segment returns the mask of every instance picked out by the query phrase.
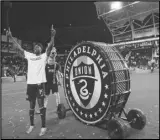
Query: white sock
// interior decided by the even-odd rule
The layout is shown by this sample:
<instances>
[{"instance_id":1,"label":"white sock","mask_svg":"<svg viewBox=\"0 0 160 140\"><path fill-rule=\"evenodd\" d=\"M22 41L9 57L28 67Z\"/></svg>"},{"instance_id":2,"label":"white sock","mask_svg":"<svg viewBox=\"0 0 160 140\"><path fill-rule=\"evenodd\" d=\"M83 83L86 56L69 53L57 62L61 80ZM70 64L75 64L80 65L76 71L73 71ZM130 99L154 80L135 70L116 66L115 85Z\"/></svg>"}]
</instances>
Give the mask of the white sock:
<instances>
[{"instance_id":1,"label":"white sock","mask_svg":"<svg viewBox=\"0 0 160 140\"><path fill-rule=\"evenodd\" d=\"M57 93L55 93L56 99L56 104L58 107L58 98Z\"/></svg>"},{"instance_id":2,"label":"white sock","mask_svg":"<svg viewBox=\"0 0 160 140\"><path fill-rule=\"evenodd\" d=\"M48 97L47 96L44 102L44 107L47 108L48 101Z\"/></svg>"},{"instance_id":3,"label":"white sock","mask_svg":"<svg viewBox=\"0 0 160 140\"><path fill-rule=\"evenodd\" d=\"M60 97L59 92L57 92L58 102L59 105L60 103Z\"/></svg>"}]
</instances>

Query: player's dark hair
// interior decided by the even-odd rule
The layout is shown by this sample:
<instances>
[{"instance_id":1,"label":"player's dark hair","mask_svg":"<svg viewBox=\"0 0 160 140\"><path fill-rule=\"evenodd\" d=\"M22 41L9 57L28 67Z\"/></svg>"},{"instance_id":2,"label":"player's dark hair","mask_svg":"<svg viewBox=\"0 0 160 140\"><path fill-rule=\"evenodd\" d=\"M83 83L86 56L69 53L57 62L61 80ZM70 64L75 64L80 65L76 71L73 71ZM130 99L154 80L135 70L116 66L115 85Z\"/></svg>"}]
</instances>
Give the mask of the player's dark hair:
<instances>
[{"instance_id":1,"label":"player's dark hair","mask_svg":"<svg viewBox=\"0 0 160 140\"><path fill-rule=\"evenodd\" d=\"M43 47L42 43L37 43L34 45L37 45L41 47L41 48L43 52Z\"/></svg>"}]
</instances>

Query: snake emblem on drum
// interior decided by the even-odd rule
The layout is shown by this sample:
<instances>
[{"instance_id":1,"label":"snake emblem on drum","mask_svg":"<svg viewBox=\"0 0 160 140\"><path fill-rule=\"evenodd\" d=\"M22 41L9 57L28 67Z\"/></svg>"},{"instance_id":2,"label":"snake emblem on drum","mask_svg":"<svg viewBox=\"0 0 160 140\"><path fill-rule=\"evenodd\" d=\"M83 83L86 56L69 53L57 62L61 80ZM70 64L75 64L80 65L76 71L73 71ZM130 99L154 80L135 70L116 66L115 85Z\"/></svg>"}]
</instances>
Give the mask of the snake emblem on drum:
<instances>
[{"instance_id":1,"label":"snake emblem on drum","mask_svg":"<svg viewBox=\"0 0 160 140\"><path fill-rule=\"evenodd\" d=\"M92 94L90 93L89 93L87 89L86 90L87 84L87 83L85 79L81 79L78 84L83 83L84 81L85 85L81 87L80 91L80 95L83 100L86 100L90 97L88 96Z\"/></svg>"},{"instance_id":2,"label":"snake emblem on drum","mask_svg":"<svg viewBox=\"0 0 160 140\"><path fill-rule=\"evenodd\" d=\"M97 122L103 118L107 112L111 97L110 86L111 85L110 80L108 64L106 63L106 59L99 49L93 46L92 47L92 43L86 42L81 44L74 47L71 51L66 61L64 73L64 88L66 96L67 101L71 109L76 116L83 122L93 124Z\"/></svg>"}]
</instances>

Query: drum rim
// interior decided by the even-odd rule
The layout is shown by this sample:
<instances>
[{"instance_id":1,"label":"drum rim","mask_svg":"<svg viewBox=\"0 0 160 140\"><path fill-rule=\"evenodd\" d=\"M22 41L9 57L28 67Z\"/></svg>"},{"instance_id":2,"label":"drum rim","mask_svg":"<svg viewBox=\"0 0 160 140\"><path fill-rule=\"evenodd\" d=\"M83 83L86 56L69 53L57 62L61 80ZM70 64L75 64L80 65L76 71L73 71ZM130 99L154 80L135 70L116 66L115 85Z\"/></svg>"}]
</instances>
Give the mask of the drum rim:
<instances>
[{"instance_id":1,"label":"drum rim","mask_svg":"<svg viewBox=\"0 0 160 140\"><path fill-rule=\"evenodd\" d=\"M95 124L101 121L105 118L106 114L109 110L110 109L111 101L112 97L110 93L110 98L108 104L108 106L105 112L102 116L102 118L101 116L98 120L90 122L83 119L77 115L77 114L72 107L69 101L68 96L66 90L66 85L64 88L64 93L68 104L71 109L78 119L83 122L87 124ZM69 57L71 53L72 53L74 49L80 45L93 45L96 49L100 49L97 47L96 48L94 42L90 41L84 41L80 43L79 43L72 48L67 57L66 62L67 62L68 62ZM65 69L64 70L64 78L63 83L65 86L66 81L65 83L65 73L66 75ZM102 56L104 59L104 54L102 53L100 53ZM66 68L67 64L66 66L67 63L66 63L65 64L64 68L65 68ZM100 48L104 50L103 51L105 50L102 48ZM106 61L105 62L106 64Z\"/></svg>"}]
</instances>

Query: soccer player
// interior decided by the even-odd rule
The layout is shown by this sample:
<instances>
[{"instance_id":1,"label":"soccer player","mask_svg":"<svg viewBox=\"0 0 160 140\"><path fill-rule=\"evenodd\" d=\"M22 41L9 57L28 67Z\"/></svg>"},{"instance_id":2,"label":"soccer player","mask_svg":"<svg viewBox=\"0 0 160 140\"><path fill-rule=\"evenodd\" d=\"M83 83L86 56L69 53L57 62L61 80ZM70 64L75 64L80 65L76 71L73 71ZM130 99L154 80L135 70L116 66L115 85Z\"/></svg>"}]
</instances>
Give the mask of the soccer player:
<instances>
[{"instance_id":1,"label":"soccer player","mask_svg":"<svg viewBox=\"0 0 160 140\"><path fill-rule=\"evenodd\" d=\"M60 105L60 98L58 90L58 86L61 86L60 79L60 74L61 70L60 65L56 62L56 58L57 54L56 49L54 46L52 49L46 65L46 76L47 80L46 87L46 92L45 92L47 96L49 96L51 90L53 95L54 94L56 97L56 101L57 107L59 103ZM46 98L45 103L45 108L46 106L47 108L48 98Z\"/></svg>"},{"instance_id":2,"label":"soccer player","mask_svg":"<svg viewBox=\"0 0 160 140\"><path fill-rule=\"evenodd\" d=\"M12 39L16 47L20 52L20 54L24 56L27 60L28 61L27 80L27 92L28 98L30 105L29 115L30 117L30 126L28 130L27 131L28 134L31 133L34 128L34 115L36 100L37 97L40 111L42 126L39 135L40 136L44 135L47 129L46 128L46 117L46 108L44 108L45 86L46 81L46 77L45 68L47 60L53 45L54 45L54 39L56 32L54 28L53 30L53 26L52 24L51 36L51 40L46 49L45 53L42 54L43 47L41 43L38 43L34 45L34 48L33 53L28 52L21 47L12 36L11 32L9 31L11 30L7 31L8 36Z\"/></svg>"}]
</instances>

